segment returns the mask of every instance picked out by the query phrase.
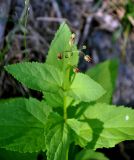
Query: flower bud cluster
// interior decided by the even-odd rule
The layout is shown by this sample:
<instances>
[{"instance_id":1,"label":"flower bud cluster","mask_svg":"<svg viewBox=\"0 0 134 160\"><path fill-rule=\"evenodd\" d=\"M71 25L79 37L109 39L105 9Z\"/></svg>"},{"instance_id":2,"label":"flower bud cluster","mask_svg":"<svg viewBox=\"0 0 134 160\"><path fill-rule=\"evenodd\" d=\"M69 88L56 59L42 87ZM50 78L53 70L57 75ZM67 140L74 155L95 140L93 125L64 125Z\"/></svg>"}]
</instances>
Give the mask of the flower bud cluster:
<instances>
[{"instance_id":1,"label":"flower bud cluster","mask_svg":"<svg viewBox=\"0 0 134 160\"><path fill-rule=\"evenodd\" d=\"M87 55L82 51L85 50L87 48L84 44L82 47L83 48L79 50L79 54L83 55L85 61L87 62L91 62L92 60L92 58L88 55ZM72 48L75 42L75 39L76 35L73 33L70 38L69 43L69 44ZM69 53L65 55L65 58L70 58L70 56L73 56L73 52L76 52L71 50L69 51L65 51L65 53ZM62 53L58 53L57 58L60 60L64 59L63 58L63 54ZM74 67L73 71L74 73L78 73L80 71L79 68L75 67Z\"/></svg>"}]
</instances>

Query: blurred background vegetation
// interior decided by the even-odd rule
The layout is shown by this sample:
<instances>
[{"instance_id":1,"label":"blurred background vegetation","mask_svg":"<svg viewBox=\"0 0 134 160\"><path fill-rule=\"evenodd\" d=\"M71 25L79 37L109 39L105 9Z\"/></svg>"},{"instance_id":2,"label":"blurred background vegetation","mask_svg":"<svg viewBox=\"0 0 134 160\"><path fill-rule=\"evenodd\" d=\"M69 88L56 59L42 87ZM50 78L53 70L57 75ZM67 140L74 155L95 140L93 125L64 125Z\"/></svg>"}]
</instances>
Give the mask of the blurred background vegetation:
<instances>
[{"instance_id":1,"label":"blurred background vegetation","mask_svg":"<svg viewBox=\"0 0 134 160\"><path fill-rule=\"evenodd\" d=\"M84 71L88 68L100 62L113 58L118 58L120 62L119 72L117 81L115 94L113 96L113 103L119 105L125 105L129 107L134 107L134 0L0 0L0 98L4 98L24 96L27 97L32 96L40 99L42 95L23 86L2 70L4 65L25 61L37 61L44 62L52 39L61 22L66 21L72 31L77 34L76 43L80 49L83 45L87 45L86 53L92 57L92 63L86 63L80 58L79 70ZM127 141L122 143L121 143L112 149L104 149L98 150L106 154L105 155L111 160L134 160L134 141ZM7 153L2 150L0 156L0 160L6 160L3 155ZM42 155L38 155L39 160L43 159ZM21 157L16 152L14 156ZM27 155L24 155L24 159L27 159ZM8 154L12 157L11 153Z\"/></svg>"}]
</instances>

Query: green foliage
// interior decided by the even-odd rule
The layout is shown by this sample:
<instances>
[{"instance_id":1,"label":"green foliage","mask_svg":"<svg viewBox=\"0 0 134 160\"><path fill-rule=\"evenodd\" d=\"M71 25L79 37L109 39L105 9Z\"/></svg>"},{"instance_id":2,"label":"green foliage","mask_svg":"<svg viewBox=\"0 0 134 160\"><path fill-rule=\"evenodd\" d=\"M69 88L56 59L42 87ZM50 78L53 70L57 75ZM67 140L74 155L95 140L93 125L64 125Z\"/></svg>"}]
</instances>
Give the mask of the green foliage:
<instances>
[{"instance_id":1,"label":"green foliage","mask_svg":"<svg viewBox=\"0 0 134 160\"><path fill-rule=\"evenodd\" d=\"M46 93L45 91L44 96L44 97L49 105L55 108L58 107L63 107L63 102L64 104L63 99L63 92L64 91L61 90L57 91L56 95L55 93Z\"/></svg>"},{"instance_id":2,"label":"green foliage","mask_svg":"<svg viewBox=\"0 0 134 160\"><path fill-rule=\"evenodd\" d=\"M108 160L108 158L104 156L104 154L97 152L96 152L92 150L83 149L82 151L77 154L75 160Z\"/></svg>"},{"instance_id":3,"label":"green foliage","mask_svg":"<svg viewBox=\"0 0 134 160\"><path fill-rule=\"evenodd\" d=\"M134 18L134 4L133 0L127 0L127 1L124 7L125 11L125 14L122 20L122 25L123 23L124 30L128 27L132 28L132 26L131 22L129 18L131 17Z\"/></svg>"},{"instance_id":4,"label":"green foliage","mask_svg":"<svg viewBox=\"0 0 134 160\"><path fill-rule=\"evenodd\" d=\"M8 151L4 149L0 149L0 159L3 160L37 160L37 153L21 153L12 151Z\"/></svg>"},{"instance_id":5,"label":"green foliage","mask_svg":"<svg viewBox=\"0 0 134 160\"><path fill-rule=\"evenodd\" d=\"M91 127L93 131L93 138L91 142L89 143L87 147L93 149L101 148L106 147L106 148L113 147L118 143L125 140L134 140L134 110L131 109L126 107L126 108L122 106L118 107L111 105L101 103L97 103L93 105L83 105L80 107L85 107L84 110L85 108L84 112L81 113L81 117L79 114L80 119L86 122L88 122Z\"/></svg>"},{"instance_id":6,"label":"green foliage","mask_svg":"<svg viewBox=\"0 0 134 160\"><path fill-rule=\"evenodd\" d=\"M88 143L89 142L92 140L92 130L90 126L89 127L88 123L83 122L79 121L76 119L68 119L67 122L68 126L70 127L73 132L72 133L74 136L75 142L76 144L81 146L82 147L86 146Z\"/></svg>"},{"instance_id":7,"label":"green foliage","mask_svg":"<svg viewBox=\"0 0 134 160\"><path fill-rule=\"evenodd\" d=\"M70 136L67 125L63 123L60 123L50 129L47 134L46 137L47 153L47 158L50 160L54 160L65 159L65 157L67 157L69 145L70 143Z\"/></svg>"},{"instance_id":8,"label":"green foliage","mask_svg":"<svg viewBox=\"0 0 134 160\"><path fill-rule=\"evenodd\" d=\"M0 147L5 148L9 150L23 152L37 152L41 150L46 150L45 143L44 128L44 124L43 124L45 120L47 115L46 112L44 112L46 105L39 101L33 99L17 98L16 99L2 100L0 102ZM40 106L39 111L34 114L35 111L37 106ZM36 106L35 106L31 109L31 104L36 104ZM44 117L41 117L43 113ZM41 112L42 109L42 114ZM41 113L40 115L38 114Z\"/></svg>"},{"instance_id":9,"label":"green foliage","mask_svg":"<svg viewBox=\"0 0 134 160\"><path fill-rule=\"evenodd\" d=\"M55 93L59 90L62 85L62 74L59 70L52 66L45 64L43 64L35 62L29 63L31 62L23 62L25 63L21 63L10 65L5 67L5 69L19 81L28 87L35 90L39 91L43 91Z\"/></svg>"},{"instance_id":10,"label":"green foliage","mask_svg":"<svg viewBox=\"0 0 134 160\"><path fill-rule=\"evenodd\" d=\"M29 88L39 91L43 93L43 99L40 101L34 98L18 98L0 101L0 147L11 151L28 152L37 152L41 151L46 152L47 160L69 160L68 154L70 145L75 144L89 149L93 149L105 147L109 148L122 141L127 140L134 139L134 117L133 119L134 110L127 108L110 105L111 100L114 89L118 65L117 61L111 60L98 65L86 73L89 75L85 75L81 73L73 72L77 65L79 55L74 42L74 34L72 35L67 25L63 23L57 33L51 45L46 63L28 62L20 63L6 66L5 69L19 81ZM89 157L87 151L83 151L82 155L87 155L89 159L95 157L94 152L89 150L90 155ZM100 155L105 160L104 156Z\"/></svg>"},{"instance_id":11,"label":"green foliage","mask_svg":"<svg viewBox=\"0 0 134 160\"><path fill-rule=\"evenodd\" d=\"M90 102L96 100L102 96L105 92L105 90L97 83L89 77L88 76L81 73L77 73L73 82L70 87L70 91L69 89L68 94L74 98L74 99L86 102Z\"/></svg>"},{"instance_id":12,"label":"green foliage","mask_svg":"<svg viewBox=\"0 0 134 160\"><path fill-rule=\"evenodd\" d=\"M112 97L116 82L117 75L118 71L118 61L116 60L108 60L104 62L103 62L99 64L98 64L92 68L87 71L86 74L90 76L91 78L97 82L107 91L101 98L96 101L100 102L111 103L112 101Z\"/></svg>"},{"instance_id":13,"label":"green foliage","mask_svg":"<svg viewBox=\"0 0 134 160\"><path fill-rule=\"evenodd\" d=\"M51 44L50 49L48 53L47 59L46 63L54 66L55 67L59 68L60 70L64 70L68 64L74 66L76 66L78 62L78 50L77 50L75 45L71 46L69 44L70 39L71 35L71 33L68 27L64 22L60 27L56 34L54 39ZM57 57L59 53L63 55L63 60L61 61L59 61ZM69 58L66 58L66 56L69 56ZM72 54L71 52L73 52L73 54ZM71 54L73 55L71 56L70 56Z\"/></svg>"}]
</instances>

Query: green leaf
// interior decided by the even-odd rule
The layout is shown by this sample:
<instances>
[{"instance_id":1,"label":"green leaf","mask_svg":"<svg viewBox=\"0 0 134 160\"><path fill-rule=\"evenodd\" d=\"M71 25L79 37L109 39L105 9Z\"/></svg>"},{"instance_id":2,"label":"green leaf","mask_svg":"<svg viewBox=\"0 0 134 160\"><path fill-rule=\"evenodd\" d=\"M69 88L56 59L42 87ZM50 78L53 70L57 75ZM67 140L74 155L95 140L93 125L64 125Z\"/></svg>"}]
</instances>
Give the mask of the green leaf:
<instances>
[{"instance_id":1,"label":"green leaf","mask_svg":"<svg viewBox=\"0 0 134 160\"><path fill-rule=\"evenodd\" d=\"M96 65L96 66L88 70L87 73L90 77L101 85L107 92L98 100L96 101L100 102L111 103L112 101L113 92L115 87L116 80L118 71L118 65L119 65L117 60L108 60L106 61L101 63Z\"/></svg>"},{"instance_id":2,"label":"green leaf","mask_svg":"<svg viewBox=\"0 0 134 160\"><path fill-rule=\"evenodd\" d=\"M67 123L73 132L74 133L74 137L76 144L82 146L80 147L85 147L92 139L92 130L88 123L79 121L76 119L69 119L68 118Z\"/></svg>"},{"instance_id":3,"label":"green leaf","mask_svg":"<svg viewBox=\"0 0 134 160\"><path fill-rule=\"evenodd\" d=\"M69 131L67 126L64 122L62 118L62 117L59 116L55 114L52 114L48 122L47 132L46 137L47 155L48 160L65 160L68 153L69 146L70 142L70 138Z\"/></svg>"},{"instance_id":4,"label":"green leaf","mask_svg":"<svg viewBox=\"0 0 134 160\"><path fill-rule=\"evenodd\" d=\"M97 152L96 152L92 150L83 149L82 151L77 154L75 160L110 160L106 157L105 156L103 153Z\"/></svg>"},{"instance_id":5,"label":"green leaf","mask_svg":"<svg viewBox=\"0 0 134 160\"><path fill-rule=\"evenodd\" d=\"M64 94L62 90L59 90L56 94L54 93L44 93L44 98L48 104L49 105L55 108L58 107L63 107L63 96Z\"/></svg>"},{"instance_id":6,"label":"green leaf","mask_svg":"<svg viewBox=\"0 0 134 160\"><path fill-rule=\"evenodd\" d=\"M45 125L46 123L47 118L49 115L51 111L52 113L52 111L51 107L47 105L45 101L41 101L41 102L34 98L30 98L26 103L26 109L37 119L42 123Z\"/></svg>"},{"instance_id":7,"label":"green leaf","mask_svg":"<svg viewBox=\"0 0 134 160\"><path fill-rule=\"evenodd\" d=\"M62 23L59 29L56 34L54 39L51 44L47 58L47 59L46 63L49 64L53 65L61 70L64 70L69 63L71 66L75 66L77 65L79 56L78 55L78 50L77 50L75 45L73 45L72 49L69 44L70 39L71 35L71 33L69 27L65 24L67 23ZM66 51L70 51L73 50L73 52L72 56L68 56L71 58L65 58L66 55L70 54L72 54ZM63 59L59 60L57 57L59 53L63 55Z\"/></svg>"},{"instance_id":8,"label":"green leaf","mask_svg":"<svg viewBox=\"0 0 134 160\"><path fill-rule=\"evenodd\" d=\"M48 105L54 108L58 108L59 107L63 108L64 104L64 94L65 94L62 90L56 93L57 94L49 93L44 93L44 97ZM76 101L74 104L74 99L71 97L67 97L66 95L66 107L69 107L71 105L75 105L75 103L77 104L77 103Z\"/></svg>"},{"instance_id":9,"label":"green leaf","mask_svg":"<svg viewBox=\"0 0 134 160\"><path fill-rule=\"evenodd\" d=\"M37 153L22 153L11 151L9 151L4 149L0 149L0 159L3 160L37 160Z\"/></svg>"},{"instance_id":10,"label":"green leaf","mask_svg":"<svg viewBox=\"0 0 134 160\"><path fill-rule=\"evenodd\" d=\"M31 62L23 62L25 63L20 63L6 66L5 69L11 74L19 81L28 87L35 90L39 91L43 91L55 93L59 90L62 85L62 81L63 77L62 73L57 69L55 67L45 64L35 62L29 63Z\"/></svg>"},{"instance_id":11,"label":"green leaf","mask_svg":"<svg viewBox=\"0 0 134 160\"><path fill-rule=\"evenodd\" d=\"M91 127L93 131L93 140L89 143L88 148L94 149L98 148L107 147L105 148L113 147L118 143L119 143L125 140L134 140L134 110L131 109L123 106L117 107L113 105L104 104L98 103L99 104L83 106L84 110L83 115L81 112L81 119L82 119L87 122L88 122Z\"/></svg>"},{"instance_id":12,"label":"green leaf","mask_svg":"<svg viewBox=\"0 0 134 160\"><path fill-rule=\"evenodd\" d=\"M45 145L44 126L44 122L48 113L47 111L47 114L44 113L46 105L39 101L31 99L30 100L23 98L15 98L17 99L1 100L0 103L0 147L5 148L8 150L23 152L37 152L41 150L45 151L46 147ZM36 107L40 109L38 111L36 114ZM29 106L26 105L28 104ZM32 107L33 104L33 109Z\"/></svg>"},{"instance_id":13,"label":"green leaf","mask_svg":"<svg viewBox=\"0 0 134 160\"><path fill-rule=\"evenodd\" d=\"M86 102L89 102L94 101L101 97L105 92L103 88L96 82L93 80L88 76L81 73L77 73L75 77L74 81L73 81L69 91L68 90L68 95L73 97L74 99Z\"/></svg>"}]
</instances>

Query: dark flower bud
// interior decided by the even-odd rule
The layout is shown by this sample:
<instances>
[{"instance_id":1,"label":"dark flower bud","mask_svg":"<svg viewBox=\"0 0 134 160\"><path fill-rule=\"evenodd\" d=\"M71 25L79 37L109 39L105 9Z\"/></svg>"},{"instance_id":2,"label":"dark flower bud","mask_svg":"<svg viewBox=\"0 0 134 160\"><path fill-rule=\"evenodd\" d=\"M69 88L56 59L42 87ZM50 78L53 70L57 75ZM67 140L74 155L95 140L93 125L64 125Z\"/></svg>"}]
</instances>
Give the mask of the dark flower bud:
<instances>
[{"instance_id":1,"label":"dark flower bud","mask_svg":"<svg viewBox=\"0 0 134 160\"><path fill-rule=\"evenodd\" d=\"M79 68L75 68L74 67L73 72L76 73L80 72Z\"/></svg>"},{"instance_id":2,"label":"dark flower bud","mask_svg":"<svg viewBox=\"0 0 134 160\"><path fill-rule=\"evenodd\" d=\"M63 59L63 56L60 52L57 56L57 57L59 60Z\"/></svg>"}]
</instances>

